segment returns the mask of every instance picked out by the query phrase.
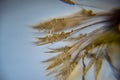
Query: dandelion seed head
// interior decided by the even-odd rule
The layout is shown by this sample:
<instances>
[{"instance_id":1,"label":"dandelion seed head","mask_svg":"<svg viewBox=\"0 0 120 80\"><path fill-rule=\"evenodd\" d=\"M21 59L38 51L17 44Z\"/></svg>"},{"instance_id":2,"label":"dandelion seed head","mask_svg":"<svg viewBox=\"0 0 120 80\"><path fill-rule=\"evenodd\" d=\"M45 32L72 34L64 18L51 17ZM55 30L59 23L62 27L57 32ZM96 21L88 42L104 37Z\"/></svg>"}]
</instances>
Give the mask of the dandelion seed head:
<instances>
[{"instance_id":1,"label":"dandelion seed head","mask_svg":"<svg viewBox=\"0 0 120 80\"><path fill-rule=\"evenodd\" d=\"M119 59L116 61L113 50L111 51L110 49L113 43L114 44L116 43L120 48L120 8L117 8L110 11L96 13L92 10L88 10L84 8L81 8L83 9L79 12L64 18L53 19L49 21L44 22L34 27L35 29L39 30L43 30L47 32L48 36L36 38L39 40L36 43L36 44L41 45L52 43L52 44L56 42L63 41L67 41L71 42L72 45L69 45L69 44L65 47L50 49L52 51L45 52L48 53L57 53L61 52L58 55L43 62L50 62L50 63L46 70L50 71L51 75L54 74L56 78L57 79L62 80L60 79L66 80L70 78L71 74L73 74L77 66L81 64L82 65L81 70L81 72L80 77L81 75L83 80L84 80L87 73L88 73L92 66L94 66L94 74L95 80L97 80L99 79L99 75L102 68L104 62L105 62L106 59L110 65L115 72L113 73L118 76L119 76L119 71L116 71L116 67L118 70L118 66L115 65L119 62L117 62ZM86 28L90 28L95 25L102 24L102 23L106 23L107 24L100 27L88 33L84 34L81 33L78 37L74 37L74 34L76 34L82 30L85 30ZM70 4L77 4L75 1L69 0L60 0ZM85 59L89 59L89 60L86 64ZM70 29L71 31L66 32L67 29Z\"/></svg>"}]
</instances>

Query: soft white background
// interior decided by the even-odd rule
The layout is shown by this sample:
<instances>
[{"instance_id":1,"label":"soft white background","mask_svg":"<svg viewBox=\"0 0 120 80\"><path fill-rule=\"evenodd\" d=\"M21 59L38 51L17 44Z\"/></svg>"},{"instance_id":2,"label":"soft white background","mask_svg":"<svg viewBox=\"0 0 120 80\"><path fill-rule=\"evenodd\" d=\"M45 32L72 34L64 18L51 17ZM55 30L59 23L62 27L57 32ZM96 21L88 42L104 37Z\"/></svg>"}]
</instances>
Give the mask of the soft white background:
<instances>
[{"instance_id":1,"label":"soft white background","mask_svg":"<svg viewBox=\"0 0 120 80\"><path fill-rule=\"evenodd\" d=\"M72 14L70 13L73 12L79 11L80 8L77 6L69 5L65 4L58 0L2 0L4 1L0 1L0 80L54 80L50 77L51 78L47 78L45 75L46 73L45 71L46 65L41 63L40 61L47 59L47 58L52 55L45 54L42 52L46 51L47 46L41 47L36 46L32 43L35 41L35 38L38 34L35 33L35 30L32 29L31 26L43 21L56 17L60 17L68 14ZM101 0L103 1L105 0Z\"/></svg>"}]
</instances>

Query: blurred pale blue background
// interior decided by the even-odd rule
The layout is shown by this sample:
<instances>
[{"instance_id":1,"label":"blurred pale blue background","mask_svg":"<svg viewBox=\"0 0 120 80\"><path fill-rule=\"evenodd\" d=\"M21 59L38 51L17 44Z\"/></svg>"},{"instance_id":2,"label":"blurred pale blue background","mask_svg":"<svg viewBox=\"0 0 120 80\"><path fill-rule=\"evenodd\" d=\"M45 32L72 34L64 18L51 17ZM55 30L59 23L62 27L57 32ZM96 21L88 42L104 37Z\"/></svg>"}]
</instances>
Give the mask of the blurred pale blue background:
<instances>
[{"instance_id":1,"label":"blurred pale blue background","mask_svg":"<svg viewBox=\"0 0 120 80\"><path fill-rule=\"evenodd\" d=\"M37 35L33 32L35 32L31 27L31 26L48 19L50 19L54 17L60 17L58 16L63 15L70 14L71 11L75 12L79 10L79 8L78 7L74 7L69 5L67 5L58 0L2 0L4 1L0 1L0 80L54 80L49 78L49 79L45 77L46 72L44 71L46 67L39 61L41 61L47 58L49 55L44 54L45 48L36 46L32 43L35 41L35 36Z\"/></svg>"},{"instance_id":2,"label":"blurred pale blue background","mask_svg":"<svg viewBox=\"0 0 120 80\"><path fill-rule=\"evenodd\" d=\"M58 0L3 0L1 1L0 2L0 80L53 80L52 78L48 78L45 76L46 72L45 71L46 65L42 64L43 63L39 62L49 57L50 55L47 54L47 55L42 52L46 51L46 46L42 47L35 46L33 43L35 40L35 35L36 37L35 30L32 29L31 26L49 19L56 17L60 17L72 13L70 12L74 12L79 11L80 8L77 6L67 5L63 3Z\"/></svg>"}]
</instances>

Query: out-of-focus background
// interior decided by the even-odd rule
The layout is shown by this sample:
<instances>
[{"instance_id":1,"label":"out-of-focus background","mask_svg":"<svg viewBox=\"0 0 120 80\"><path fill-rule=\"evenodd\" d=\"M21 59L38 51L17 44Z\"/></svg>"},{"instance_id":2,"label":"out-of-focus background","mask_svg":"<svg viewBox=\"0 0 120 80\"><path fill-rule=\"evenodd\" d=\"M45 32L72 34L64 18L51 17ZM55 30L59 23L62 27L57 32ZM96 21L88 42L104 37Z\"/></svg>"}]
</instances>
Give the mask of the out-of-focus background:
<instances>
[{"instance_id":1,"label":"out-of-focus background","mask_svg":"<svg viewBox=\"0 0 120 80\"><path fill-rule=\"evenodd\" d=\"M47 50L47 46L39 47L33 44L34 40L35 42L35 37L39 35L39 34L34 31L36 30L33 30L31 26L32 26L39 23L53 18L60 17L79 11L81 9L79 6L69 5L66 4L61 2L60 0L1 0L0 3L0 80L53 80L53 78L51 77L46 77L46 71L45 73L46 64L42 64L41 61L46 59L52 55L47 54L43 53ZM96 4L102 3L106 4L103 2L106 1L106 3L110 3L111 7L112 6L111 3L112 1L113 6L118 5L118 2L119 0L90 0L88 4L89 4L93 5L95 1L96 1ZM101 7L102 4L97 7L105 8L103 6ZM84 2L85 3L86 5L86 2ZM77 0L79 1L81 0Z\"/></svg>"}]
</instances>

